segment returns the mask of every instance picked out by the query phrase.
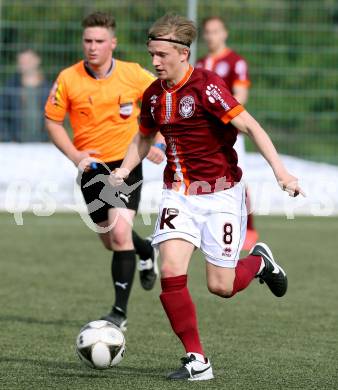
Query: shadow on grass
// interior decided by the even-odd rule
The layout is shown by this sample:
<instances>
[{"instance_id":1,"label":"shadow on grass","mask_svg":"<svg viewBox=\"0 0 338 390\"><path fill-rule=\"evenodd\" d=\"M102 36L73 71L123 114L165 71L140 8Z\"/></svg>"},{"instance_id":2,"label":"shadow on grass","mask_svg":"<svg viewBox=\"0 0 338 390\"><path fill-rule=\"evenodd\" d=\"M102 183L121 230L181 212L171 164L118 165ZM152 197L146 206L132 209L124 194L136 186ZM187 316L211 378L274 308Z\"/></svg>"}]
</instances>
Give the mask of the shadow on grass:
<instances>
[{"instance_id":1,"label":"shadow on grass","mask_svg":"<svg viewBox=\"0 0 338 390\"><path fill-rule=\"evenodd\" d=\"M164 369L154 368L144 368L129 366L123 366L121 367L117 367L110 369L102 371L93 370L89 368L82 367L78 372L66 372L62 371L51 372L49 376L58 377L67 377L71 378L73 377L112 378L126 377L131 378L138 378L142 377L156 379L158 380L161 379L165 380Z\"/></svg>"},{"instance_id":2,"label":"shadow on grass","mask_svg":"<svg viewBox=\"0 0 338 390\"><path fill-rule=\"evenodd\" d=\"M37 358L36 359L32 358L15 358L0 356L0 364L3 363L18 363L34 365L36 366L49 368L64 369L80 369L82 368L80 364L80 361L79 363L75 362L63 362L59 361L45 360Z\"/></svg>"},{"instance_id":3,"label":"shadow on grass","mask_svg":"<svg viewBox=\"0 0 338 390\"><path fill-rule=\"evenodd\" d=\"M29 324L49 325L62 326L72 326L76 327L81 328L85 322L81 321L73 320L69 320L57 319L53 320L30 317L8 315L8 316L4 315L0 315L0 322L5 322L9 321L14 322L19 322Z\"/></svg>"},{"instance_id":4,"label":"shadow on grass","mask_svg":"<svg viewBox=\"0 0 338 390\"><path fill-rule=\"evenodd\" d=\"M55 377L67 377L72 378L76 377L97 378L109 378L121 376L136 377L145 376L159 379L164 378L163 372L165 372L165 368L156 367L158 368L143 368L126 365L107 370L95 370L85 366L79 362L64 362L48 360L28 358L13 358L0 356L0 364L5 363L18 363L41 367L48 369L48 375Z\"/></svg>"}]
</instances>

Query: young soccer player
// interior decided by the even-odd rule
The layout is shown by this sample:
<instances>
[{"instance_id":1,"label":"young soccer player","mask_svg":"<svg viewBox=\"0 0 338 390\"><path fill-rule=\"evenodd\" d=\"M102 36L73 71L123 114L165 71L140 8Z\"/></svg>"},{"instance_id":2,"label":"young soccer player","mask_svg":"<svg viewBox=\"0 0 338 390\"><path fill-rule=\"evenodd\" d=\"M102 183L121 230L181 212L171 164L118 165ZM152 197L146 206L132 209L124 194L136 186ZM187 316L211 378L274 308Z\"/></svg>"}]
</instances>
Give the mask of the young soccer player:
<instances>
[{"instance_id":1,"label":"young soccer player","mask_svg":"<svg viewBox=\"0 0 338 390\"><path fill-rule=\"evenodd\" d=\"M109 179L112 185L119 186L147 154L158 128L165 137L166 145L167 165L164 172L164 191L152 244L159 246L162 261L161 272L162 291L160 298L173 330L183 343L187 356L182 359L182 367L169 375L168 379L205 380L213 378L211 363L205 356L199 336L195 307L192 301L187 284L187 270L193 251L197 247L205 254L207 282L209 292L228 299L247 287L255 277L266 283L275 296L282 297L287 291L287 274L276 262L269 247L263 243L257 243L246 258L238 259L241 246L245 236L246 224L245 190L241 181L242 171L237 165L236 153L233 148L238 129L250 137L271 166L279 185L293 197L302 192L296 178L289 173L281 161L271 140L259 124L237 101L231 94L222 79L213 72L193 68L189 63L190 46L196 35L196 29L192 21L177 15L166 15L154 23L149 32L148 47L158 78L145 92L142 105L140 130L129 147L122 165L112 173Z\"/></svg>"},{"instance_id":2,"label":"young soccer player","mask_svg":"<svg viewBox=\"0 0 338 390\"><path fill-rule=\"evenodd\" d=\"M154 81L155 77L136 63L123 62L112 57L117 44L115 33L115 20L107 14L96 12L83 19L83 49L85 59L71 66L60 73L47 101L45 110L46 124L50 137L57 147L80 169L79 183L91 218L100 228L107 228L105 232L99 234L104 246L113 253L111 268L111 273L115 291L115 303L110 313L103 318L125 330L127 321L127 306L135 271L135 250L140 258L140 280L144 289L149 290L153 288L156 278L156 255L149 240L142 239L132 229L132 222L139 205L141 190L142 164L135 166L126 183L137 188L130 193L114 192L104 179L108 177L111 170L119 167L129 144L138 130L139 103L146 88ZM160 145L151 147L148 158L159 164L165 157ZM72 142L64 127L63 122L68 112L75 139Z\"/></svg>"},{"instance_id":3,"label":"young soccer player","mask_svg":"<svg viewBox=\"0 0 338 390\"><path fill-rule=\"evenodd\" d=\"M208 49L208 54L196 62L196 68L203 68L215 72L224 80L230 91L235 98L241 105L245 105L248 99L250 82L248 71L248 65L245 59L227 46L228 30L222 18L218 16L212 16L205 19L202 24L203 30L203 37ZM254 226L253 214L250 211L250 201L248 189L246 187L246 199L248 212L246 237L243 246L243 250L248 250L258 241L258 234ZM238 159L238 165L244 170L246 169L245 164L245 149L244 134L239 133L236 141L234 147L237 153Z\"/></svg>"}]
</instances>

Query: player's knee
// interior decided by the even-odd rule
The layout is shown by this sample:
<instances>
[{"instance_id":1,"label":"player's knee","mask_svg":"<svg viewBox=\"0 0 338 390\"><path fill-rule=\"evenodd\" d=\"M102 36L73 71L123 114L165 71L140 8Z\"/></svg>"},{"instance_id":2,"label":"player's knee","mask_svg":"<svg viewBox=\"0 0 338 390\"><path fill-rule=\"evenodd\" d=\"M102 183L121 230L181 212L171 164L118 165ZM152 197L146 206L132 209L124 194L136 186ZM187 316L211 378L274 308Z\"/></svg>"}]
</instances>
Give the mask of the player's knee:
<instances>
[{"instance_id":1,"label":"player's knee","mask_svg":"<svg viewBox=\"0 0 338 390\"><path fill-rule=\"evenodd\" d=\"M123 229L115 228L111 235L111 246L113 250L117 250L122 248L126 246L130 246L134 244L132 244L131 234L129 234Z\"/></svg>"},{"instance_id":2,"label":"player's knee","mask_svg":"<svg viewBox=\"0 0 338 390\"><path fill-rule=\"evenodd\" d=\"M175 277L184 274L184 273L180 268L179 266L174 266L176 265L165 261L163 261L161 268L161 277L164 278Z\"/></svg>"},{"instance_id":3,"label":"player's knee","mask_svg":"<svg viewBox=\"0 0 338 390\"><path fill-rule=\"evenodd\" d=\"M229 298L232 296L233 290L233 285L229 283L221 283L217 281L218 282L209 282L208 285L208 289L211 293L224 298Z\"/></svg>"}]
</instances>

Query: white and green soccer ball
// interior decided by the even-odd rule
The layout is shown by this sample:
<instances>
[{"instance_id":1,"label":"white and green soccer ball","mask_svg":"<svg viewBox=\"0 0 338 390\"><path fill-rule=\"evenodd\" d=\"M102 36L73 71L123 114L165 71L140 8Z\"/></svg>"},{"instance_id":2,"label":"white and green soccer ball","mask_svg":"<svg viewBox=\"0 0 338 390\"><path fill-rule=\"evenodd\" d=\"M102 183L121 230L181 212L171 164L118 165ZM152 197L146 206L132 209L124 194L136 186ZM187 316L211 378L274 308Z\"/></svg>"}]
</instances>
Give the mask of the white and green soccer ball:
<instances>
[{"instance_id":1,"label":"white and green soccer ball","mask_svg":"<svg viewBox=\"0 0 338 390\"><path fill-rule=\"evenodd\" d=\"M93 321L84 326L77 337L76 342L76 348L78 356L84 363L92 368L99 369L108 369L120 363L124 356L125 352L125 338L121 330L110 322L102 320Z\"/></svg>"}]
</instances>

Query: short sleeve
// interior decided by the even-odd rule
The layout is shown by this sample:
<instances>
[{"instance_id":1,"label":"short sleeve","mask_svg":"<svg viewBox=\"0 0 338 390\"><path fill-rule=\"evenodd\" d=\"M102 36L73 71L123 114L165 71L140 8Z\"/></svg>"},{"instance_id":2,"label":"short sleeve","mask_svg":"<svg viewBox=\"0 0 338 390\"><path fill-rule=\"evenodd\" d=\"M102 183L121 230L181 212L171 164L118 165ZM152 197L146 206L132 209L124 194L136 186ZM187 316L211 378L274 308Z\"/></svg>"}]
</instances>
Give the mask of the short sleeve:
<instances>
[{"instance_id":1,"label":"short sleeve","mask_svg":"<svg viewBox=\"0 0 338 390\"><path fill-rule=\"evenodd\" d=\"M138 84L140 91L140 98L142 98L144 92L156 79L155 75L153 74L149 71L145 69L138 65Z\"/></svg>"},{"instance_id":2,"label":"short sleeve","mask_svg":"<svg viewBox=\"0 0 338 390\"><path fill-rule=\"evenodd\" d=\"M141 133L146 136L153 135L157 132L157 128L152 112L153 108L151 105L151 88L148 88L145 92L142 101L140 117L140 124L139 128Z\"/></svg>"},{"instance_id":3,"label":"short sleeve","mask_svg":"<svg viewBox=\"0 0 338 390\"><path fill-rule=\"evenodd\" d=\"M242 85L248 87L249 87L251 83L249 78L247 62L242 58L239 58L234 64L233 73L234 71L234 79L233 84L236 85Z\"/></svg>"},{"instance_id":4,"label":"short sleeve","mask_svg":"<svg viewBox=\"0 0 338 390\"><path fill-rule=\"evenodd\" d=\"M218 118L225 124L229 122L235 117L241 113L244 109L239 103L231 94L226 85L222 79L216 75L208 77L207 83L204 84L202 91L202 100L204 108L212 115Z\"/></svg>"},{"instance_id":5,"label":"short sleeve","mask_svg":"<svg viewBox=\"0 0 338 390\"><path fill-rule=\"evenodd\" d=\"M45 107L45 116L49 119L56 121L61 122L63 121L65 117L69 107L69 102L66 85L65 81L62 75L59 75L50 92Z\"/></svg>"}]
</instances>

